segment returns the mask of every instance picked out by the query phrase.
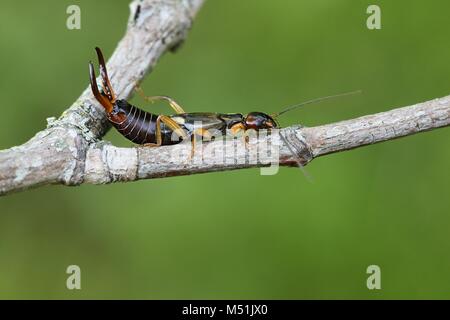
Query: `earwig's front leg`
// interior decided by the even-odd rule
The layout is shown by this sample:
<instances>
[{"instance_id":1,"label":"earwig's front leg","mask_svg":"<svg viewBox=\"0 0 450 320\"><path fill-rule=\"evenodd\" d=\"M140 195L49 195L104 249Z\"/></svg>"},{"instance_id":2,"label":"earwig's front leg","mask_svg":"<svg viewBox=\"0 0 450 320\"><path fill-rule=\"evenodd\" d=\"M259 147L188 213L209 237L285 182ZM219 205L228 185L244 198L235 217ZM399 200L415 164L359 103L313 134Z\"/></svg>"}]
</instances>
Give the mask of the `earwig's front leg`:
<instances>
[{"instance_id":1,"label":"earwig's front leg","mask_svg":"<svg viewBox=\"0 0 450 320\"><path fill-rule=\"evenodd\" d=\"M249 132L242 123L238 123L236 124L230 128L231 136L237 136L241 133L243 138L244 138L245 146L248 150L249 144L249 137L248 132Z\"/></svg>"},{"instance_id":2,"label":"earwig's front leg","mask_svg":"<svg viewBox=\"0 0 450 320\"><path fill-rule=\"evenodd\" d=\"M174 110L177 114L186 113L183 109L176 101L169 97L165 96L146 96L141 87L136 85L135 90L144 100L153 103L156 101L161 101L161 100L169 103L169 104Z\"/></svg>"}]
</instances>

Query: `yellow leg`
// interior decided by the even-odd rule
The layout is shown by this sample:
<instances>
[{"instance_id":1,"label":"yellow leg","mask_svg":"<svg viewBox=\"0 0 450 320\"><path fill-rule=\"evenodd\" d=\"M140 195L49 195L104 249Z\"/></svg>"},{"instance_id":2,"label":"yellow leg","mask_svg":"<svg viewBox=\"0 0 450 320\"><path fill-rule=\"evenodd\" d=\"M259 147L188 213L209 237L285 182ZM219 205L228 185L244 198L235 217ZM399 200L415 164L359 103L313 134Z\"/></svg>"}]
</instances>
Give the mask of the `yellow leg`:
<instances>
[{"instance_id":1,"label":"yellow leg","mask_svg":"<svg viewBox=\"0 0 450 320\"><path fill-rule=\"evenodd\" d=\"M192 148L191 149L191 154L190 156L191 160L194 156L195 152L196 139L196 136L199 136L203 138L207 138L207 139L211 140L212 136L210 132L206 129L201 128L197 128L193 133L191 137L191 144Z\"/></svg>"},{"instance_id":2,"label":"yellow leg","mask_svg":"<svg viewBox=\"0 0 450 320\"><path fill-rule=\"evenodd\" d=\"M166 101L174 110L177 114L184 113L186 113L183 109L176 101L169 97L165 96L146 96L140 86L136 86L135 89L138 94L145 100L149 102L153 103L157 101Z\"/></svg>"},{"instance_id":3,"label":"yellow leg","mask_svg":"<svg viewBox=\"0 0 450 320\"><path fill-rule=\"evenodd\" d=\"M166 125L179 136L183 138L183 140L188 138L187 134L186 133L179 125L179 124L169 117L164 115L160 115L157 117L156 124L156 130L155 134L156 138L156 143L148 143L144 144L144 146L151 147L157 147L162 145L161 125L161 121L162 122Z\"/></svg>"},{"instance_id":4,"label":"yellow leg","mask_svg":"<svg viewBox=\"0 0 450 320\"><path fill-rule=\"evenodd\" d=\"M161 116L158 116L157 120L156 121L156 130L155 134L156 138L156 143L147 143L142 146L149 147L157 147L161 146L162 142L161 129L160 124L161 120Z\"/></svg>"},{"instance_id":5,"label":"yellow leg","mask_svg":"<svg viewBox=\"0 0 450 320\"><path fill-rule=\"evenodd\" d=\"M236 136L240 134L242 134L242 136L244 139L245 145L248 150L249 145L249 141L248 130L246 130L243 124L239 123L231 127L231 134L232 136Z\"/></svg>"},{"instance_id":6,"label":"yellow leg","mask_svg":"<svg viewBox=\"0 0 450 320\"><path fill-rule=\"evenodd\" d=\"M196 137L196 136L195 132L194 132L191 137L191 151L189 159L190 160L194 157L195 153Z\"/></svg>"}]
</instances>

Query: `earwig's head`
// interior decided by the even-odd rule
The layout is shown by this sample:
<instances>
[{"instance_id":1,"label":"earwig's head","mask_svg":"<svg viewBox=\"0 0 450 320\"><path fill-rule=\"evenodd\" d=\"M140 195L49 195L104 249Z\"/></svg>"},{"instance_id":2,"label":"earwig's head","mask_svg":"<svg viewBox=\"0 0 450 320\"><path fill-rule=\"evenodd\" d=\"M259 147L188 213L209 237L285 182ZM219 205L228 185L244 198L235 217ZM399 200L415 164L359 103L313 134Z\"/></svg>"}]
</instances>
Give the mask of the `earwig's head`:
<instances>
[{"instance_id":1,"label":"earwig's head","mask_svg":"<svg viewBox=\"0 0 450 320\"><path fill-rule=\"evenodd\" d=\"M113 111L116 101L116 96L112 88L109 78L108 78L106 66L103 55L100 48L96 47L95 49L97 53L99 64L100 73L102 80L102 93L99 92L94 69L92 62L89 63L90 81L92 93L104 108L108 115L109 116Z\"/></svg>"},{"instance_id":2,"label":"earwig's head","mask_svg":"<svg viewBox=\"0 0 450 320\"><path fill-rule=\"evenodd\" d=\"M250 112L244 119L244 123L246 127L246 129L252 129L256 130L263 129L267 129L278 128L278 125L276 121L269 115L264 113L258 112Z\"/></svg>"}]
</instances>

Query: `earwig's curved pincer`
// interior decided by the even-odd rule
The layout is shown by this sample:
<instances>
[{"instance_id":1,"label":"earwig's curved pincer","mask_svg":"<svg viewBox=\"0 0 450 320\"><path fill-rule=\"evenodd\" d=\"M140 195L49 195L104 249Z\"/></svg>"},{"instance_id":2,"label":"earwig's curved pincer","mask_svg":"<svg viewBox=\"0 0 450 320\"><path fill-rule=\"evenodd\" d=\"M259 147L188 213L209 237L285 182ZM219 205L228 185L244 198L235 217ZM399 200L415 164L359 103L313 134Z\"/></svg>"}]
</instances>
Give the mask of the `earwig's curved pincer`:
<instances>
[{"instance_id":1,"label":"earwig's curved pincer","mask_svg":"<svg viewBox=\"0 0 450 320\"><path fill-rule=\"evenodd\" d=\"M108 115L112 112L114 104L116 100L116 96L113 90L108 77L105 63L103 55L100 49L97 47L94 49L96 50L99 62L99 67L102 80L102 86L103 92L101 93L99 92L94 69L93 63L89 61L89 69L91 89L95 97L101 104L105 109Z\"/></svg>"}]
</instances>

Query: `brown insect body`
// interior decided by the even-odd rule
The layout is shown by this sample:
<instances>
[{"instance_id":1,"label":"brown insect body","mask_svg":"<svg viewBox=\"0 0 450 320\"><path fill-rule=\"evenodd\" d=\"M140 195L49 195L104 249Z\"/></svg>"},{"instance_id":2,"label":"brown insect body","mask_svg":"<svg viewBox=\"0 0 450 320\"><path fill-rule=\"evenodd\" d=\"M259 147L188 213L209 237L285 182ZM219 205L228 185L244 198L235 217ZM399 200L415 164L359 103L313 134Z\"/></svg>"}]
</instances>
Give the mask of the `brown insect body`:
<instances>
[{"instance_id":1,"label":"brown insect body","mask_svg":"<svg viewBox=\"0 0 450 320\"><path fill-rule=\"evenodd\" d=\"M258 130L276 128L278 124L271 116L260 112L253 112L245 116L238 113L230 114L199 112L195 113L187 113L171 98L163 96L145 98L149 100L166 100L178 113L169 116L150 113L130 104L125 100L117 99L111 85L108 77L105 62L101 50L96 48L99 61L102 84L102 93L98 89L93 64L89 63L91 88L95 97L105 109L109 121L125 138L137 144L155 146L176 144L187 138L192 138L196 135L203 137L211 134L215 136L219 133L222 135L233 134L250 129Z\"/></svg>"},{"instance_id":2,"label":"brown insect body","mask_svg":"<svg viewBox=\"0 0 450 320\"><path fill-rule=\"evenodd\" d=\"M108 115L108 119L113 126L126 138L136 144L157 144L156 133L156 122L158 115L143 110L130 104L125 100L116 100L112 112ZM227 135L227 129L231 128L238 123L243 123L245 117L241 114L198 113L182 113L168 116L181 127L189 138L194 132L196 128L196 123L201 124L201 128L213 132L218 132L223 135ZM161 145L172 145L181 142L183 139L177 136L171 128L164 123L160 123Z\"/></svg>"},{"instance_id":3,"label":"brown insect body","mask_svg":"<svg viewBox=\"0 0 450 320\"><path fill-rule=\"evenodd\" d=\"M158 115L144 111L124 100L117 99L109 80L103 55L100 49L96 48L100 68L102 92L100 92L97 85L93 64L89 62L90 80L91 88L94 95L106 111L108 119L112 124L124 137L137 144L152 146L170 145L175 144L189 138L194 142L196 136L211 138L219 133L223 135L232 135L252 129L257 130L279 128L276 118L280 115L304 105L322 101L327 99L359 93L359 90L335 95L318 98L288 107L280 112L270 115L260 112L252 112L244 116L238 113L233 114L211 113L202 112L196 113L187 113L172 99L166 96L144 97L148 101L165 100L176 111L176 115Z\"/></svg>"}]
</instances>

